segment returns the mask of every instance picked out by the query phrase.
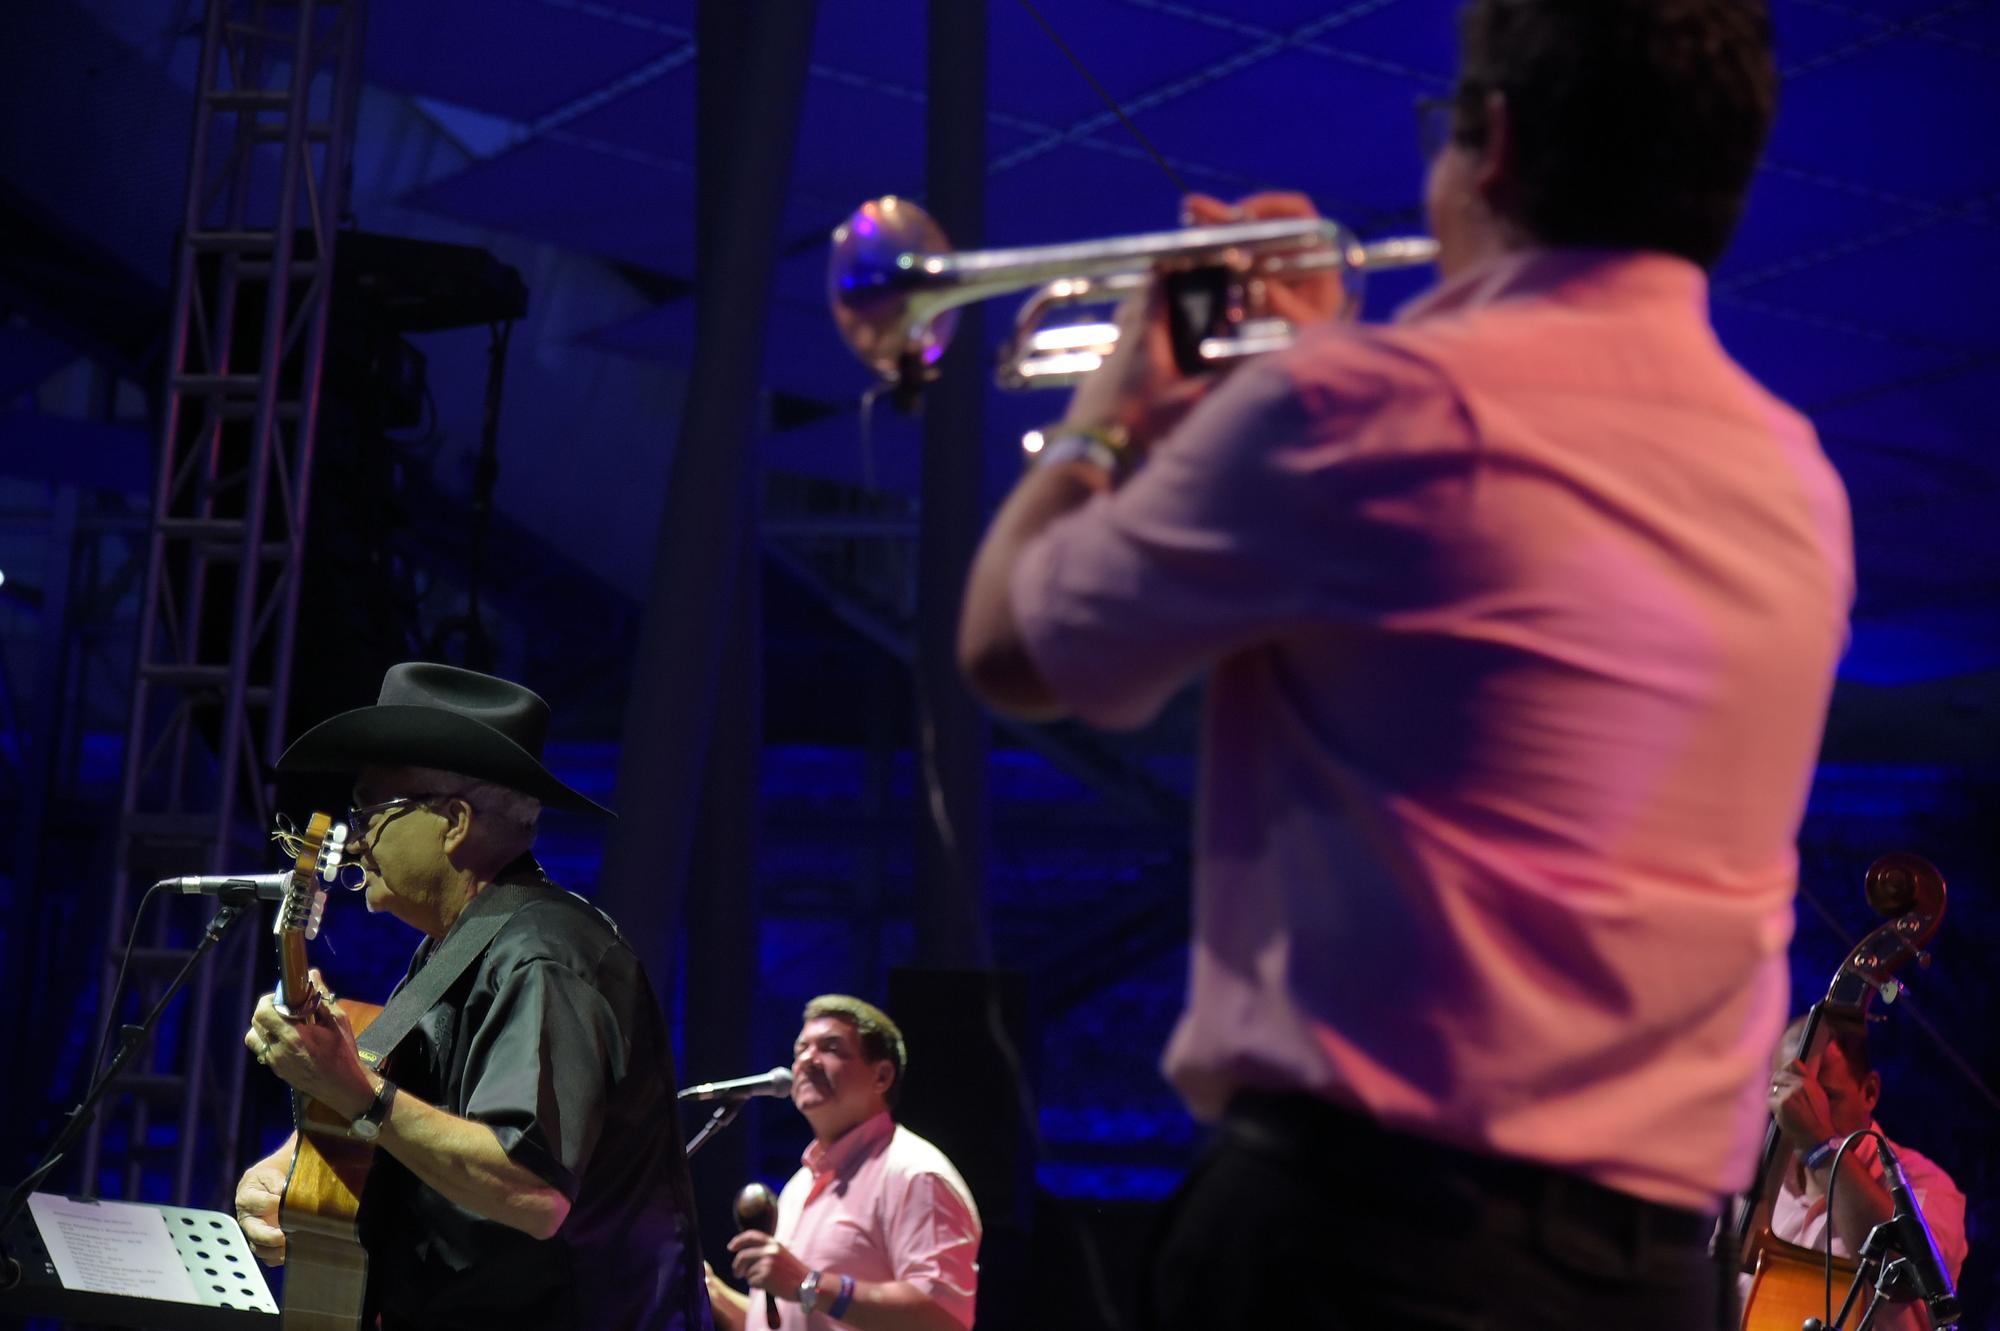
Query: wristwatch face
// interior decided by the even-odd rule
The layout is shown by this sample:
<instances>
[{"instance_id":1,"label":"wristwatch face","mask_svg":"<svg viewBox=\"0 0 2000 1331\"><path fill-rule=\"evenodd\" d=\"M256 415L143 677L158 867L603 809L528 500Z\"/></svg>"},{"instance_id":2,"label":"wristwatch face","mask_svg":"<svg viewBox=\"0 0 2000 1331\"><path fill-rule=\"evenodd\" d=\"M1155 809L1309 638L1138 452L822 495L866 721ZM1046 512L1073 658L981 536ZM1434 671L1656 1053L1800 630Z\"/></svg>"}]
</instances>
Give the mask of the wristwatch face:
<instances>
[{"instance_id":1,"label":"wristwatch face","mask_svg":"<svg viewBox=\"0 0 2000 1331\"><path fill-rule=\"evenodd\" d=\"M352 1121L351 1128L354 1137L364 1142L373 1142L379 1136L383 1122L387 1119L395 1093L395 1084L385 1078L375 1099L361 1116Z\"/></svg>"}]
</instances>

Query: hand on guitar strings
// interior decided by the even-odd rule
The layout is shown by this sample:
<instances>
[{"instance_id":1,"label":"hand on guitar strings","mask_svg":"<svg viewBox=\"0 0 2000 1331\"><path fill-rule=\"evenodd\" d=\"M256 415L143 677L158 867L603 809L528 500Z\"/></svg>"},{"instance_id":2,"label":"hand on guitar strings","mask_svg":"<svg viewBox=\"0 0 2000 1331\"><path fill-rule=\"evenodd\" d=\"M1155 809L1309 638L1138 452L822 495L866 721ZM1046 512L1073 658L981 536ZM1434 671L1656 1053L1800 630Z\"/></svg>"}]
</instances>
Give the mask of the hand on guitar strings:
<instances>
[{"instance_id":1,"label":"hand on guitar strings","mask_svg":"<svg viewBox=\"0 0 2000 1331\"><path fill-rule=\"evenodd\" d=\"M287 1015L279 1010L272 994L261 997L243 1042L255 1058L289 1085L345 1118L356 1118L368 1110L378 1088L359 1057L349 1016L324 984L316 968L308 974L319 998L304 1015Z\"/></svg>"}]
</instances>

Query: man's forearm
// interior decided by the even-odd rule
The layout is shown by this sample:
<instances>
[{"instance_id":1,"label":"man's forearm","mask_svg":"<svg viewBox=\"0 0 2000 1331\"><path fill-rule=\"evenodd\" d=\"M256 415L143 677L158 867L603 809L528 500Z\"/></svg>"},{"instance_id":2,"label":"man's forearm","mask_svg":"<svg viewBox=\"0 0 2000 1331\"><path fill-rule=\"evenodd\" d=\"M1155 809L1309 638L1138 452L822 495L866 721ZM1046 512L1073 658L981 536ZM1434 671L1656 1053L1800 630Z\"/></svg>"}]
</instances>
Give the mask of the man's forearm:
<instances>
[{"instance_id":1,"label":"man's forearm","mask_svg":"<svg viewBox=\"0 0 2000 1331\"><path fill-rule=\"evenodd\" d=\"M915 1285L905 1281L871 1282L857 1281L850 1306L841 1317L841 1321L862 1331L965 1331L960 1323L938 1303ZM822 1271L816 1310L823 1311L831 1304L838 1287L840 1272Z\"/></svg>"},{"instance_id":2,"label":"man's forearm","mask_svg":"<svg viewBox=\"0 0 2000 1331\"><path fill-rule=\"evenodd\" d=\"M551 1237L567 1216L570 1203L562 1192L528 1169L509 1158L491 1127L453 1115L399 1090L377 1142L430 1187L461 1207L539 1238Z\"/></svg>"},{"instance_id":3,"label":"man's forearm","mask_svg":"<svg viewBox=\"0 0 2000 1331\"><path fill-rule=\"evenodd\" d=\"M1842 1162L1831 1192L1833 1204L1830 1220L1834 1233L1846 1246L1849 1253L1857 1253L1872 1229L1894 1214L1894 1202L1887 1189L1850 1150ZM1822 1187L1831 1180L1822 1179Z\"/></svg>"},{"instance_id":4,"label":"man's forearm","mask_svg":"<svg viewBox=\"0 0 2000 1331\"><path fill-rule=\"evenodd\" d=\"M1062 708L1031 660L1013 613L1010 588L1013 572L1026 546L1054 522L1110 487L1110 479L1100 468L1079 462L1034 470L1021 480L995 517L973 560L961 611L958 651L961 668L974 692L995 709L1030 721L1060 717Z\"/></svg>"}]
</instances>

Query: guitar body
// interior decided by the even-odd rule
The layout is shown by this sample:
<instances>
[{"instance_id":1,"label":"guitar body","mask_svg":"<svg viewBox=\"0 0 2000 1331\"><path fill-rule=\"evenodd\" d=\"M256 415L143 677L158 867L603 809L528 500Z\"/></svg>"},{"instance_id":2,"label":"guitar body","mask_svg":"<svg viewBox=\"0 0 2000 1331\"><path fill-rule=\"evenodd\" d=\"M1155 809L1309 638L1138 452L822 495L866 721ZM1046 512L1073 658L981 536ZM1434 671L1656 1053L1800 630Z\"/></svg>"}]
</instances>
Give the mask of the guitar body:
<instances>
[{"instance_id":1,"label":"guitar body","mask_svg":"<svg viewBox=\"0 0 2000 1331\"><path fill-rule=\"evenodd\" d=\"M358 1208L376 1148L355 1138L347 1122L314 1100L301 1101L299 1141L280 1212L287 1250L282 1319L283 1331L361 1331L368 1261L359 1239ZM380 1013L381 1006L342 1000L357 1035Z\"/></svg>"},{"instance_id":2,"label":"guitar body","mask_svg":"<svg viewBox=\"0 0 2000 1331\"><path fill-rule=\"evenodd\" d=\"M1826 1272L1824 1252L1779 1240L1767 1231L1757 1235L1753 1281L1745 1303L1741 1331L1797 1331L1806 1319L1826 1317ZM1837 1255L1833 1256L1832 1298L1837 1312L1858 1267L1855 1260Z\"/></svg>"}]
</instances>

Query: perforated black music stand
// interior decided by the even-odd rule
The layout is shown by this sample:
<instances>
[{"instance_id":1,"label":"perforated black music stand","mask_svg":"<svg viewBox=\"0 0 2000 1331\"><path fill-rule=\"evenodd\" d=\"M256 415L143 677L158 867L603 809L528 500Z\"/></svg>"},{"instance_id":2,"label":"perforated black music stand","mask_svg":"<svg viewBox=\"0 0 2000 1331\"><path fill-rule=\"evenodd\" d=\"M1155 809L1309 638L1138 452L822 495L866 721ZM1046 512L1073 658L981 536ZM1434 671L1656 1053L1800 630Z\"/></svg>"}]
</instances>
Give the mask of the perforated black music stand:
<instances>
[{"instance_id":1,"label":"perforated black music stand","mask_svg":"<svg viewBox=\"0 0 2000 1331\"><path fill-rule=\"evenodd\" d=\"M31 1211L24 1209L5 1234L5 1249L22 1267L21 1281L11 1289L0 1290L0 1318L53 1317L108 1326L173 1331L274 1331L281 1317L255 1260L232 1217L221 1212L157 1205L149 1207L161 1214L201 1302L194 1303L69 1288L63 1284Z\"/></svg>"}]
</instances>

